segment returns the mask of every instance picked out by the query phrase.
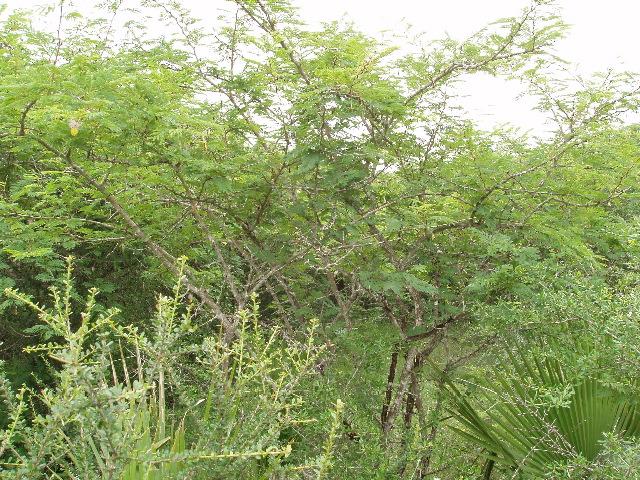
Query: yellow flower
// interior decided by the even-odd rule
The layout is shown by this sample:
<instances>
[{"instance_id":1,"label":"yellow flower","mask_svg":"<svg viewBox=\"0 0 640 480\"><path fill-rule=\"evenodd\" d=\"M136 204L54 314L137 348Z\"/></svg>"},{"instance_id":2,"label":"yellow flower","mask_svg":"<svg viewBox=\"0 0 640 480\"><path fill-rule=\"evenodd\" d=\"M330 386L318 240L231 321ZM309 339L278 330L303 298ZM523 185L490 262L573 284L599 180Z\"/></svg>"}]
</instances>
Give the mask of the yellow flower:
<instances>
[{"instance_id":1,"label":"yellow flower","mask_svg":"<svg viewBox=\"0 0 640 480\"><path fill-rule=\"evenodd\" d=\"M70 130L70 134L73 136L77 136L79 132L80 122L76 120L72 119L68 121L68 123Z\"/></svg>"}]
</instances>

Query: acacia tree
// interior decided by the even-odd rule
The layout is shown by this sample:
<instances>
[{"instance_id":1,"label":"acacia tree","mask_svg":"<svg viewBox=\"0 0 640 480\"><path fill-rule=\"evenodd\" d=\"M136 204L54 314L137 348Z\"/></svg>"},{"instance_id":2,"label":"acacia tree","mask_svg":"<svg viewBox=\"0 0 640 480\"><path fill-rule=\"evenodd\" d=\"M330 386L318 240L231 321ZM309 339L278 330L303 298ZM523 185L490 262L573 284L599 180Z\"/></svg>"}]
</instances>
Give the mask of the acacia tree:
<instances>
[{"instance_id":1,"label":"acacia tree","mask_svg":"<svg viewBox=\"0 0 640 480\"><path fill-rule=\"evenodd\" d=\"M447 39L404 52L335 22L315 30L302 23L291 4L278 0L237 0L212 34L177 2L148 0L141 7L158 13L176 36L157 39L132 22L123 38L105 32L105 23L83 18L60 6L57 33L50 35L34 30L25 16L16 13L4 22L0 114L5 159L3 232L7 270L34 258L36 271L50 271L56 256L94 240L140 257L156 276L177 272L179 256L189 257L186 286L219 323L229 344L237 334L236 310L244 308L252 294L260 293L265 322L276 314L293 334L312 316L351 327L361 318L379 316L398 330L389 356L387 390L376 392L383 443L397 425L411 426L414 413L425 416L419 372L428 356L454 344L459 355L444 358L448 371L464 363L494 339L496 332L478 324L477 307L532 294L541 280L578 270L590 274L625 262L633 248L599 241L612 221L623 223L634 215L627 200L636 193L638 166L627 159L637 153L637 130L616 125L625 112L637 108L637 78L611 72L593 80L563 84L554 77L552 47L564 28L549 2L536 1L518 17L505 19L460 42ZM457 111L456 85L464 76L479 73L523 78L556 128L550 139L534 144L508 129L482 133ZM116 1L106 24L124 14ZM430 463L428 451L417 475L425 475ZM424 428L424 441L433 442L436 431ZM88 264L97 251L88 250Z\"/></svg>"}]
</instances>

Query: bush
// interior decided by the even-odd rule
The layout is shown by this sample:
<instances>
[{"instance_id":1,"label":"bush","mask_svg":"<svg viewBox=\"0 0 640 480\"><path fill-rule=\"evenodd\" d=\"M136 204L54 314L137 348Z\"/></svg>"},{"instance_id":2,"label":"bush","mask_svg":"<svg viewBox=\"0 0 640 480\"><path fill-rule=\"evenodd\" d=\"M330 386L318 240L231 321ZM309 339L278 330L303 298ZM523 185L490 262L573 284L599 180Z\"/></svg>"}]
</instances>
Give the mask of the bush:
<instances>
[{"instance_id":1,"label":"bush","mask_svg":"<svg viewBox=\"0 0 640 480\"><path fill-rule=\"evenodd\" d=\"M133 326L122 326L117 322L117 309L104 309L96 301L97 289L90 290L81 313L75 314L71 263L62 289L51 288L52 307L42 307L18 291L6 290L5 294L30 307L38 315L43 343L27 348L28 352L46 357L54 374L54 383L39 390L22 388L14 393L4 375L0 375L0 395L9 413L7 424L0 433L0 478L67 478L133 479L202 478L275 478L288 472L325 471L330 464L332 438L319 451L317 459L308 464L296 465L287 460L293 447L284 433L305 419L297 418L302 402L298 389L300 380L312 373L323 349L315 345L315 325L311 326L305 343L284 345L278 328L267 330L259 326L255 302L252 310L238 312L240 328L238 340L227 346L218 335L194 342L203 326L195 324L180 281L170 297L159 295L151 331L143 332Z\"/></svg>"}]
</instances>

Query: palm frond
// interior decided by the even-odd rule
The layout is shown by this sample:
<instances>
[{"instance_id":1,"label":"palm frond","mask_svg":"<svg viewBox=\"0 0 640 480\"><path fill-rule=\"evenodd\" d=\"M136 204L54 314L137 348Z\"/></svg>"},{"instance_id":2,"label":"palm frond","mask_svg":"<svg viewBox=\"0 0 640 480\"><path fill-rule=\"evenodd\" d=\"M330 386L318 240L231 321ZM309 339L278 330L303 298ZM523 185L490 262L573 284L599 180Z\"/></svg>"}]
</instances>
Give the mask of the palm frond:
<instances>
[{"instance_id":1,"label":"palm frond","mask_svg":"<svg viewBox=\"0 0 640 480\"><path fill-rule=\"evenodd\" d=\"M530 358L521 350L509 354L509 363L495 370L491 383L487 382L474 400L470 400L450 378L442 378L452 403L451 414L460 425L452 428L467 440L484 449L487 458L505 466L537 476L544 476L553 466L578 456L594 462L602 450L602 441L607 433L613 433L625 439L640 435L640 411L633 400L603 384L597 377L571 380L558 360ZM548 392L561 392L562 401L549 401ZM491 405L484 412L475 405L481 404Z\"/></svg>"}]
</instances>

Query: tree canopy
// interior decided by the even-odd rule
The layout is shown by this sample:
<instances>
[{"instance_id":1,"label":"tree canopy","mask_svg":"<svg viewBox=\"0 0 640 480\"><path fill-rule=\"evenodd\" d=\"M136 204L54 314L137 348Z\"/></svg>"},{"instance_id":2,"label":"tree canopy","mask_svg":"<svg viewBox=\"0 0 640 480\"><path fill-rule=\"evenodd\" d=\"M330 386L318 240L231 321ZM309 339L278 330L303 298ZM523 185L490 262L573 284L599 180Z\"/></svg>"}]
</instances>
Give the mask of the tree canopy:
<instances>
[{"instance_id":1,"label":"tree canopy","mask_svg":"<svg viewBox=\"0 0 640 480\"><path fill-rule=\"evenodd\" d=\"M453 421L445 412L452 390L465 397L463 405L484 405L485 396L474 394L478 378L506 360L510 346L525 343L535 356L560 362L568 385L586 385L597 371L604 385L621 395L636 395L638 318L640 130L626 119L639 108L640 81L634 73L609 71L587 78L569 78L552 47L567 30L550 1L535 1L517 17L502 19L464 40L446 39L410 47L390 44L360 33L354 25L336 22L313 29L299 18L294 5L284 0L234 0L213 29L195 18L177 1L142 0L130 11L119 1L103 3L87 16L62 1L45 16L55 28L40 28L32 11L4 11L0 31L0 286L21 291L39 305L47 301L47 286L59 285L72 255L77 289L68 302L79 302L83 290L96 286L99 304L119 308L118 327L152 332L155 292L167 293L179 279L195 330L176 340L190 346L220 332L219 349L231 352L219 367L229 373L245 337L246 311L263 330L278 330L291 345L305 344L310 325L319 324L314 339L325 347L297 395L307 416L320 423L280 423L267 441L294 448L277 469L262 457L233 471L243 478L326 478L476 478L481 470L497 479L530 474L520 460L488 469L483 462L487 453L445 427ZM507 126L483 132L465 112L456 88L462 79L479 73L520 80L548 119L550 135L540 139ZM60 366L29 352L36 343L61 336L20 306L25 299L13 293L0 302L0 353L10 383L38 388L61 381ZM175 391L166 399L177 421L207 392L206 377L175 362ZM136 364L135 335L127 333L128 348L119 347L113 382ZM78 478L51 455L28 478ZM466 388L444 388L444 377L466 379ZM31 420L47 413L47 402L35 401ZM601 458L594 454L584 472L599 471ZM4 473L26 449L16 445ZM547 456L578 462L579 453ZM319 456L318 468L305 467L305 460ZM101 478L129 478L107 469ZM188 348L175 357L189 364ZM155 356L147 349L143 361L153 364ZM162 31L145 28L154 18ZM190 478L214 478L196 470ZM70 326L81 318L67 312ZM288 461L303 465L286 471ZM333 408L333 420L321 417Z\"/></svg>"}]
</instances>

